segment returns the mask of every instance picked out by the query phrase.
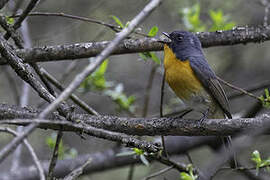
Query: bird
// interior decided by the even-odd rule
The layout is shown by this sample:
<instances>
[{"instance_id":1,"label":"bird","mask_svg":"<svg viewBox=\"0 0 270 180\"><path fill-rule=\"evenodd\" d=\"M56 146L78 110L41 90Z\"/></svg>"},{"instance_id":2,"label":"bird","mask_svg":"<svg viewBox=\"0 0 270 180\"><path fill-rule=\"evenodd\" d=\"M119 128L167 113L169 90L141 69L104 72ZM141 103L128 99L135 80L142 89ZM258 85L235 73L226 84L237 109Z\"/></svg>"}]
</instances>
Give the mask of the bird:
<instances>
[{"instance_id":1,"label":"bird","mask_svg":"<svg viewBox=\"0 0 270 180\"><path fill-rule=\"evenodd\" d=\"M162 33L169 39L165 41L161 41L164 43L164 65L165 79L166 81L177 96L190 108L194 111L198 112L203 115L200 119L201 123L205 118L212 119L219 119L232 118L228 99L215 73L208 63L204 54L199 38L193 33L186 31L174 31L169 34L165 32ZM231 136L221 137L224 144L228 149L231 145ZM230 163L231 167L237 167L236 155L234 153Z\"/></svg>"},{"instance_id":2,"label":"bird","mask_svg":"<svg viewBox=\"0 0 270 180\"><path fill-rule=\"evenodd\" d=\"M232 118L227 97L221 85L220 84L216 75L208 63L202 49L201 43L197 36L190 32L186 31L174 31L169 34L165 32L162 33L170 40L168 41L164 41L164 59L165 79L166 81L177 96L189 107L193 110L203 114L203 118L216 119Z\"/></svg>"}]
</instances>

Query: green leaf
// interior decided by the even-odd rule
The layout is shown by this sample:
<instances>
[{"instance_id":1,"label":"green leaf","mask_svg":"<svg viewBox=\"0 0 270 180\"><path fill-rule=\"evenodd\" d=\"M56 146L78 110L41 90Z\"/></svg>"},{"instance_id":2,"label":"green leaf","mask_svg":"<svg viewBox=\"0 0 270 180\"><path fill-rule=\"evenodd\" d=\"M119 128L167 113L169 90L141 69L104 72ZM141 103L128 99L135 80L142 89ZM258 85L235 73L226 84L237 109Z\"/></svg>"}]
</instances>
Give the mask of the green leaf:
<instances>
[{"instance_id":1,"label":"green leaf","mask_svg":"<svg viewBox=\"0 0 270 180\"><path fill-rule=\"evenodd\" d=\"M262 162L259 151L258 150L254 150L256 151L253 151L251 160L256 164L256 175L260 174L259 173L259 167L260 167Z\"/></svg>"},{"instance_id":2,"label":"green leaf","mask_svg":"<svg viewBox=\"0 0 270 180\"><path fill-rule=\"evenodd\" d=\"M130 22L131 21L127 21L127 22L124 27L124 28L128 27L128 26Z\"/></svg>"},{"instance_id":3,"label":"green leaf","mask_svg":"<svg viewBox=\"0 0 270 180\"><path fill-rule=\"evenodd\" d=\"M236 24L235 22L231 21L229 21L229 16L224 16L223 12L221 11L223 10L216 10L218 11L210 10L209 13L210 17L212 21L212 25L210 29L208 30L210 31L225 30L229 30L233 28Z\"/></svg>"},{"instance_id":4,"label":"green leaf","mask_svg":"<svg viewBox=\"0 0 270 180\"><path fill-rule=\"evenodd\" d=\"M193 32L198 31L204 31L206 30L206 26L201 22L200 17L200 7L199 3L197 3L191 7L187 8L185 8L179 12L181 13L183 22L185 26L188 30Z\"/></svg>"},{"instance_id":5,"label":"green leaf","mask_svg":"<svg viewBox=\"0 0 270 180\"><path fill-rule=\"evenodd\" d=\"M189 174L185 172L181 172L180 175L181 180L194 180Z\"/></svg>"},{"instance_id":6,"label":"green leaf","mask_svg":"<svg viewBox=\"0 0 270 180\"><path fill-rule=\"evenodd\" d=\"M106 95L110 96L113 100L114 101L119 105L120 109L127 110L132 112L133 110L132 105L134 102L136 98L134 97L136 96L125 96L127 95L123 93L123 86L122 84L118 84L115 88L114 90L107 90L103 93Z\"/></svg>"},{"instance_id":7,"label":"green leaf","mask_svg":"<svg viewBox=\"0 0 270 180\"><path fill-rule=\"evenodd\" d=\"M13 18L6 16L6 20L9 25L15 24L13 23L15 22L14 18Z\"/></svg>"},{"instance_id":8,"label":"green leaf","mask_svg":"<svg viewBox=\"0 0 270 180\"><path fill-rule=\"evenodd\" d=\"M145 61L147 61L149 59L153 60L155 63L160 64L161 62L160 58L157 57L156 53L152 52L146 52L142 53L139 53L139 56Z\"/></svg>"},{"instance_id":9,"label":"green leaf","mask_svg":"<svg viewBox=\"0 0 270 180\"><path fill-rule=\"evenodd\" d=\"M159 30L157 26L153 26L148 33L148 36L153 37L157 34Z\"/></svg>"},{"instance_id":10,"label":"green leaf","mask_svg":"<svg viewBox=\"0 0 270 180\"><path fill-rule=\"evenodd\" d=\"M161 62L161 61L154 52L150 52L151 58L155 63L160 64Z\"/></svg>"},{"instance_id":11,"label":"green leaf","mask_svg":"<svg viewBox=\"0 0 270 180\"><path fill-rule=\"evenodd\" d=\"M86 91L91 90L89 89L100 90L98 91L106 89L108 86L108 85L105 78L105 74L107 70L108 64L108 60L109 59L105 60L95 72L88 76L85 80L81 85L80 87Z\"/></svg>"},{"instance_id":12,"label":"green leaf","mask_svg":"<svg viewBox=\"0 0 270 180\"><path fill-rule=\"evenodd\" d=\"M144 54L146 53L139 53L139 55L141 58L142 59L145 61L148 59L147 55Z\"/></svg>"},{"instance_id":13,"label":"green leaf","mask_svg":"<svg viewBox=\"0 0 270 180\"><path fill-rule=\"evenodd\" d=\"M261 160L262 162L259 151L258 150L254 150L256 151L253 151L251 160L257 164L261 164Z\"/></svg>"},{"instance_id":14,"label":"green leaf","mask_svg":"<svg viewBox=\"0 0 270 180\"><path fill-rule=\"evenodd\" d=\"M53 150L56 144L56 139L57 135L56 133L52 133L51 136L46 137L46 143L51 150ZM61 140L58 147L58 159L63 159L66 148L63 144L62 140Z\"/></svg>"},{"instance_id":15,"label":"green leaf","mask_svg":"<svg viewBox=\"0 0 270 180\"><path fill-rule=\"evenodd\" d=\"M72 148L66 152L64 152L63 159L73 159L77 157L78 155L78 151L74 148Z\"/></svg>"},{"instance_id":16,"label":"green leaf","mask_svg":"<svg viewBox=\"0 0 270 180\"><path fill-rule=\"evenodd\" d=\"M144 165L149 166L150 163L149 162L143 154L142 154L138 157L140 157L140 159Z\"/></svg>"},{"instance_id":17,"label":"green leaf","mask_svg":"<svg viewBox=\"0 0 270 180\"><path fill-rule=\"evenodd\" d=\"M133 147L133 151L138 155L140 155L144 154L144 151L142 149L134 148Z\"/></svg>"},{"instance_id":18,"label":"green leaf","mask_svg":"<svg viewBox=\"0 0 270 180\"><path fill-rule=\"evenodd\" d=\"M113 15L111 15L111 16L118 26L119 25L123 30L124 26L120 19L117 17ZM127 24L126 23L126 25L127 25Z\"/></svg>"},{"instance_id":19,"label":"green leaf","mask_svg":"<svg viewBox=\"0 0 270 180\"><path fill-rule=\"evenodd\" d=\"M260 167L270 166L270 159L266 159L268 160L263 160L261 164L260 163Z\"/></svg>"},{"instance_id":20,"label":"green leaf","mask_svg":"<svg viewBox=\"0 0 270 180\"><path fill-rule=\"evenodd\" d=\"M268 94L270 94L268 89L263 90L265 91L264 97L262 94L259 98L260 99L263 106L263 107L268 108L270 108L270 95Z\"/></svg>"}]
</instances>

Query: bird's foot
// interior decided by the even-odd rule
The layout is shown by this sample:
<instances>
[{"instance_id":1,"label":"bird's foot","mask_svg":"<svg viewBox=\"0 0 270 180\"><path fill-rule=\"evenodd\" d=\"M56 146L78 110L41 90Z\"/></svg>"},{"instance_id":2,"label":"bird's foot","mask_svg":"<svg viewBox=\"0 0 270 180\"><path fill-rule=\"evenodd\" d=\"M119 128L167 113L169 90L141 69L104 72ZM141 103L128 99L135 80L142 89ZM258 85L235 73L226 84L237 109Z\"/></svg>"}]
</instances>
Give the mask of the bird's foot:
<instances>
[{"instance_id":1,"label":"bird's foot","mask_svg":"<svg viewBox=\"0 0 270 180\"><path fill-rule=\"evenodd\" d=\"M208 116L209 111L209 107L205 112L201 112L203 116L199 119L199 123L201 124Z\"/></svg>"}]
</instances>

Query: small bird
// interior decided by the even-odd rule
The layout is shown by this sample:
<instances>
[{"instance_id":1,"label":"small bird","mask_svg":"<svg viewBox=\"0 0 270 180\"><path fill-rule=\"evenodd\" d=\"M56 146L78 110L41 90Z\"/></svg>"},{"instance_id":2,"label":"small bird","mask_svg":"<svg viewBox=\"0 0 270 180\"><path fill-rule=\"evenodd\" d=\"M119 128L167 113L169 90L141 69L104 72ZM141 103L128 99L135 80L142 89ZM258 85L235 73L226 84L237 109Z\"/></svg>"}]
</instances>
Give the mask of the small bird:
<instances>
[{"instance_id":1,"label":"small bird","mask_svg":"<svg viewBox=\"0 0 270 180\"><path fill-rule=\"evenodd\" d=\"M163 32L163 33L170 41L164 41L164 59L165 79L171 88L182 101L193 110L203 114L201 121L206 118L213 119L217 119L232 118L227 97L214 72L209 65L204 55L200 41L194 34L186 31L174 31L170 34ZM221 138L227 146L231 146L231 136ZM230 161L231 167L237 167L236 157L234 153L232 158Z\"/></svg>"},{"instance_id":2,"label":"small bird","mask_svg":"<svg viewBox=\"0 0 270 180\"><path fill-rule=\"evenodd\" d=\"M165 78L167 82L171 88L175 93L187 106L192 108L194 112L195 111L202 113L205 116L202 118L217 119L223 119L227 116L228 118L232 118L230 111L228 100L223 89L218 80L216 75L209 65L203 53L200 41L197 36L192 33L185 31L174 31L169 34L163 32L164 35L169 38L169 41L164 42L164 58Z\"/></svg>"}]
</instances>

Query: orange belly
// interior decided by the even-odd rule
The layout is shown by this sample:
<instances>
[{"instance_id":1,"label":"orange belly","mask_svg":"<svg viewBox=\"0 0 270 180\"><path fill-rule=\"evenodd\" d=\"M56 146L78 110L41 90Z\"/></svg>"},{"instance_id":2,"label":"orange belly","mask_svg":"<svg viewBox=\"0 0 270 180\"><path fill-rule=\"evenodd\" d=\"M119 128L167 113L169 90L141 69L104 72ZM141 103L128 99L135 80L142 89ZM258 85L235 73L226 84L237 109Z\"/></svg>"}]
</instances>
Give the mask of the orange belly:
<instances>
[{"instance_id":1,"label":"orange belly","mask_svg":"<svg viewBox=\"0 0 270 180\"><path fill-rule=\"evenodd\" d=\"M192 69L191 68L188 60L184 61L178 60L170 48L166 45L164 45L164 64L166 81L176 94L177 96L183 100L188 100L193 96L200 93L201 90L203 90L203 86L202 85L195 75Z\"/></svg>"}]
</instances>

